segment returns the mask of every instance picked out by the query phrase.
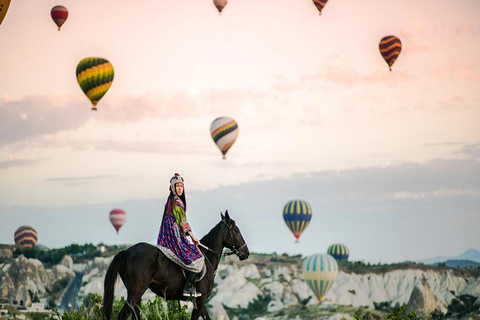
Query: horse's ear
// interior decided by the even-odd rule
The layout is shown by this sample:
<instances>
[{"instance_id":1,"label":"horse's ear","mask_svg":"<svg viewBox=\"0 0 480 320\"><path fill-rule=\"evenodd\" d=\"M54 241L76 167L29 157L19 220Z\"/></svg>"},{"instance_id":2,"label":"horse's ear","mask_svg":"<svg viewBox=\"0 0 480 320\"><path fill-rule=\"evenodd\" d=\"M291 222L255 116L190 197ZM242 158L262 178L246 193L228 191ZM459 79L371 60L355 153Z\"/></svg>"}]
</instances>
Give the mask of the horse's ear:
<instances>
[{"instance_id":1,"label":"horse's ear","mask_svg":"<svg viewBox=\"0 0 480 320\"><path fill-rule=\"evenodd\" d=\"M225 218L225 217L222 212L220 212L221 216L221 220L224 220Z\"/></svg>"},{"instance_id":2,"label":"horse's ear","mask_svg":"<svg viewBox=\"0 0 480 320\"><path fill-rule=\"evenodd\" d=\"M226 210L225 215L226 220L229 221L230 220L230 216L229 215L228 210Z\"/></svg>"}]
</instances>

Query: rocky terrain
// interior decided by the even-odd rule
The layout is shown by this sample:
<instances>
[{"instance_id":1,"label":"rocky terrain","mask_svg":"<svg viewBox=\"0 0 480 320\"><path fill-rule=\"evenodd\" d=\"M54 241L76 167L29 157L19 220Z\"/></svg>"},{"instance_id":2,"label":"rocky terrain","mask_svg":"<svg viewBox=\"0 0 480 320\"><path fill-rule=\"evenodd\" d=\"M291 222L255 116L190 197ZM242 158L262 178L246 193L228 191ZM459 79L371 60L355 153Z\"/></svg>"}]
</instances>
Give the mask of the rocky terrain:
<instances>
[{"instance_id":1,"label":"rocky terrain","mask_svg":"<svg viewBox=\"0 0 480 320\"><path fill-rule=\"evenodd\" d=\"M28 259L21 255L15 259L12 259L12 254L7 252L8 249L2 249L2 256L7 259L0 265L0 297L5 301L10 301L11 304L23 307L31 306L32 300L41 298L45 301L47 296L58 297L67 284L75 277L73 269L73 261L71 257L65 256L60 263L50 268L45 268L43 264L37 259Z\"/></svg>"},{"instance_id":2,"label":"rocky terrain","mask_svg":"<svg viewBox=\"0 0 480 320\"><path fill-rule=\"evenodd\" d=\"M480 279L479 272L474 270L461 271L444 267L412 265L408 267L381 272L375 271L358 274L347 270L339 272L338 278L320 306L301 275L301 257L295 257L252 254L248 260L240 262L236 257L230 257L223 260L217 273L214 291L208 302L211 313L218 319L229 319L241 310L269 319L279 315L292 314L296 308L315 308L319 310L338 310L347 314L340 306L372 310L407 304L407 309L427 313L435 310L445 313L453 299L462 295L473 295L480 304ZM106 271L113 257L98 257L80 264L74 264L71 258L65 255L61 263L50 268L45 268L40 261L19 256L0 265L0 297L23 302L27 306L35 295L44 299L55 291L55 284L61 281L72 281L75 277L74 271L82 274L77 302L81 303L83 296L94 292L103 295L103 282ZM116 297L126 296L126 291L120 280L116 288ZM143 299L152 299L155 295L148 290ZM60 292L55 298L61 299Z\"/></svg>"}]
</instances>

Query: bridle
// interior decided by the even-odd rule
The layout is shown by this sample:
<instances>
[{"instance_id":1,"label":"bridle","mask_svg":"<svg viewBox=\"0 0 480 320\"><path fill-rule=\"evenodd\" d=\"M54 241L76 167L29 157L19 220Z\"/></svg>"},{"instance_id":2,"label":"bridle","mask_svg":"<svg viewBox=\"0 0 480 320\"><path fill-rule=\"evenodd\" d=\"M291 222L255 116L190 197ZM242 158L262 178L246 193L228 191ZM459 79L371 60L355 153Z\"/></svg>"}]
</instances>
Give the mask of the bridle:
<instances>
[{"instance_id":1,"label":"bridle","mask_svg":"<svg viewBox=\"0 0 480 320\"><path fill-rule=\"evenodd\" d=\"M244 247L246 246L246 242L240 247L237 249L235 245L234 239L232 231L234 225L232 223L230 226L226 223L224 219L222 219L222 222L226 225L229 230L230 235L233 249L229 252L227 252L227 251L222 254L225 256L234 254L241 258L243 255L243 254L240 250Z\"/></svg>"},{"instance_id":2,"label":"bridle","mask_svg":"<svg viewBox=\"0 0 480 320\"><path fill-rule=\"evenodd\" d=\"M240 250L244 247L246 246L246 241L241 247L237 248L236 248L232 230L234 226L232 223L230 226L226 223L225 219L222 219L222 221L227 227L229 231L233 249L228 249L232 251L226 251L218 253L214 251L206 246L200 243L200 246L209 251L217 255L218 260L222 256L229 256L234 254L238 256L240 258L244 255ZM218 268L218 263L216 269L205 255L206 260L210 263L209 264L214 268L214 272L213 274L215 278L217 268Z\"/></svg>"}]
</instances>

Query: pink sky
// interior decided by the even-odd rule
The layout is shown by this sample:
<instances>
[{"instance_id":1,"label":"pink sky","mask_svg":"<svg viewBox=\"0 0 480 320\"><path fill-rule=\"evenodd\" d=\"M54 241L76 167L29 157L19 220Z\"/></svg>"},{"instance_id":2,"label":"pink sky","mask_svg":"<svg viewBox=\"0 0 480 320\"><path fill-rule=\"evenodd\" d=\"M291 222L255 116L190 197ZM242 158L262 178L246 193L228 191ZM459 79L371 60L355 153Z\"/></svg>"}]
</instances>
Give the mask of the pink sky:
<instances>
[{"instance_id":1,"label":"pink sky","mask_svg":"<svg viewBox=\"0 0 480 320\"><path fill-rule=\"evenodd\" d=\"M190 190L211 190L220 186L259 181L327 170L394 166L405 163L428 163L435 159L468 159L465 148L480 143L480 61L480 2L474 0L444 1L328 1L321 17L310 0L268 1L230 0L220 17L211 1L159 1L91 0L58 2L47 1L13 1L0 28L1 60L0 85L0 207L25 206L51 207L122 202L128 199L164 198L164 185L175 171L185 175ZM90 111L90 104L76 82L75 67L86 56L106 57L116 69L112 87L100 102L96 113ZM218 116L228 116L237 120L241 134L223 162L209 135L210 122ZM378 50L378 42L385 35L396 35L402 40L403 50L390 73ZM50 9L59 3L69 8L69 17L59 33L50 17ZM63 185L69 179L76 183Z\"/></svg>"}]
</instances>

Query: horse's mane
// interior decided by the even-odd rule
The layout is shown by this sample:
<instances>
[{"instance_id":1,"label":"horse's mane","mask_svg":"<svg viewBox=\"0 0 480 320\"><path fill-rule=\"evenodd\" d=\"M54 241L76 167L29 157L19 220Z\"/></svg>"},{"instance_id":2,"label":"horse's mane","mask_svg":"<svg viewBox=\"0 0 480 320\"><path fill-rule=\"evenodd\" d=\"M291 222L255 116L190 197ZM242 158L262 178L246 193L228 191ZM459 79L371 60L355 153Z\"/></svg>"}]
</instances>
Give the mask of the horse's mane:
<instances>
[{"instance_id":1,"label":"horse's mane","mask_svg":"<svg viewBox=\"0 0 480 320\"><path fill-rule=\"evenodd\" d=\"M220 225L221 221L216 225L204 236L200 239L200 242L208 247L211 247L215 238L215 237L218 233L217 229L221 226Z\"/></svg>"}]
</instances>

